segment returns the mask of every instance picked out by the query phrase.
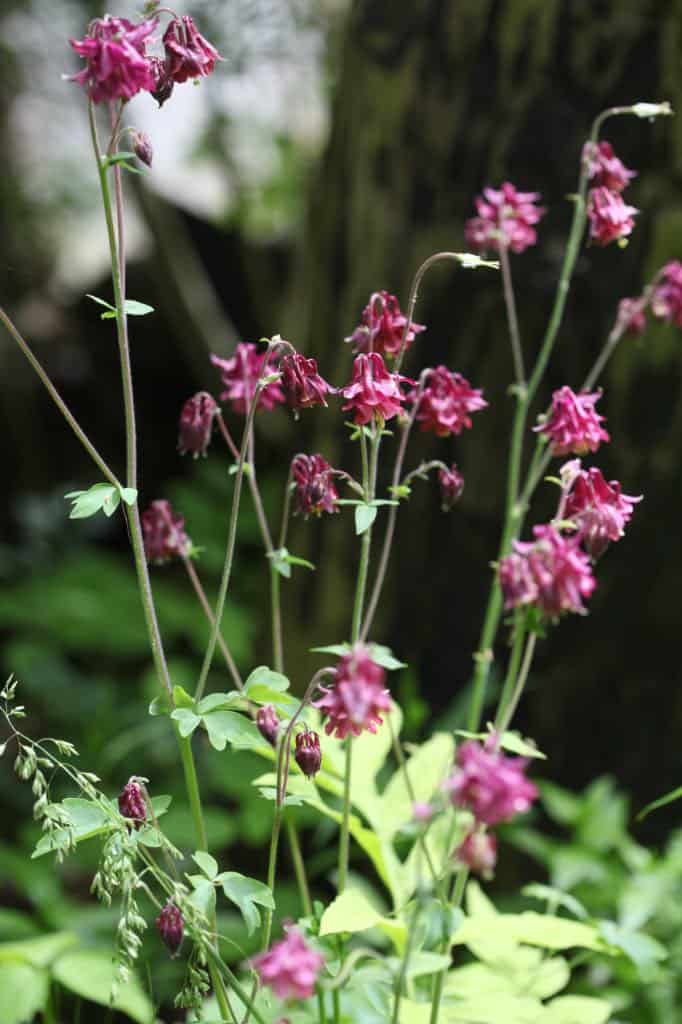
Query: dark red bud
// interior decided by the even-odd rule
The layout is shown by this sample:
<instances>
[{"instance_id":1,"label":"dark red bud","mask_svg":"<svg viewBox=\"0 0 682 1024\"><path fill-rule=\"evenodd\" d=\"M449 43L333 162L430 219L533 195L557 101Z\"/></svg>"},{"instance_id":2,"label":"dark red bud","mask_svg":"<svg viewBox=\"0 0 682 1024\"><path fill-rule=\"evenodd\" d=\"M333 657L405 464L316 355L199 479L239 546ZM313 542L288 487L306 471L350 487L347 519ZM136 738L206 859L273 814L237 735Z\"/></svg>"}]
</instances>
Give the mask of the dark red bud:
<instances>
[{"instance_id":1,"label":"dark red bud","mask_svg":"<svg viewBox=\"0 0 682 1024\"><path fill-rule=\"evenodd\" d=\"M168 901L156 919L156 926L162 940L172 956L176 955L182 943L184 932L184 920L181 911L172 901Z\"/></svg>"},{"instance_id":2,"label":"dark red bud","mask_svg":"<svg viewBox=\"0 0 682 1024\"><path fill-rule=\"evenodd\" d=\"M322 756L319 735L315 732L307 729L296 736L294 757L297 764L303 773L309 778L315 776L320 769Z\"/></svg>"},{"instance_id":3,"label":"dark red bud","mask_svg":"<svg viewBox=\"0 0 682 1024\"><path fill-rule=\"evenodd\" d=\"M276 744L280 721L273 705L270 704L260 707L256 715L256 725L263 738L274 747Z\"/></svg>"},{"instance_id":4,"label":"dark red bud","mask_svg":"<svg viewBox=\"0 0 682 1024\"><path fill-rule=\"evenodd\" d=\"M122 816L133 821L135 829L139 829L145 821L147 816L146 802L142 788L135 778L131 777L121 793L118 797L118 804L119 810Z\"/></svg>"},{"instance_id":5,"label":"dark red bud","mask_svg":"<svg viewBox=\"0 0 682 1024\"><path fill-rule=\"evenodd\" d=\"M132 136L133 149L138 159L146 165L151 167L153 159L153 149L151 141L149 137L146 133L134 130Z\"/></svg>"}]
</instances>

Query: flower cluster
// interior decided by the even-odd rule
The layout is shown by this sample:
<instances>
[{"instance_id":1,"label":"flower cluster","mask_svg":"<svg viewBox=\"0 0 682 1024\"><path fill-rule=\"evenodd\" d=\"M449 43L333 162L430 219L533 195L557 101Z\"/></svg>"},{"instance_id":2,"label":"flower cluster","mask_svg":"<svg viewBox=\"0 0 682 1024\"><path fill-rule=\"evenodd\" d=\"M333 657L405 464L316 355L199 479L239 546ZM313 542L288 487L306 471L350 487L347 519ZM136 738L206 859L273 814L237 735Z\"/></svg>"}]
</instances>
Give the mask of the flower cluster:
<instances>
[{"instance_id":1,"label":"flower cluster","mask_svg":"<svg viewBox=\"0 0 682 1024\"><path fill-rule=\"evenodd\" d=\"M606 140L598 143L588 142L583 149L583 159L591 187L587 202L587 213L590 224L590 240L601 247L629 236L634 226L634 216L638 213L637 209L625 203L621 194L637 172L628 169L614 153L611 145Z\"/></svg>"},{"instance_id":2,"label":"flower cluster","mask_svg":"<svg viewBox=\"0 0 682 1024\"><path fill-rule=\"evenodd\" d=\"M586 392L575 393L567 385L553 392L551 410L533 430L543 434L549 441L551 454L555 456L561 456L573 453L581 455L597 451L601 443L610 441L609 434L601 427L604 417L595 412L595 405L601 395L599 391L590 393Z\"/></svg>"},{"instance_id":3,"label":"flower cluster","mask_svg":"<svg viewBox=\"0 0 682 1024\"><path fill-rule=\"evenodd\" d=\"M254 398L259 381L270 374L276 372L274 365L269 361L267 352L258 353L254 343L238 343L231 358L224 359L212 353L211 362L219 369L224 390L219 399L230 402L232 408L236 413L246 414ZM286 401L279 380L269 382L262 387L259 394L257 408L270 411L278 404Z\"/></svg>"},{"instance_id":4,"label":"flower cluster","mask_svg":"<svg viewBox=\"0 0 682 1024\"><path fill-rule=\"evenodd\" d=\"M470 219L466 222L464 231L467 242L478 251L498 251L503 247L519 254L537 241L535 226L544 214L545 210L535 204L540 197L538 192L519 192L510 182L504 182L499 190L488 187L484 188L482 196L478 196L475 201L478 216Z\"/></svg>"},{"instance_id":5,"label":"flower cluster","mask_svg":"<svg viewBox=\"0 0 682 1024\"><path fill-rule=\"evenodd\" d=\"M390 694L385 687L385 670L372 659L369 649L361 644L356 644L349 653L342 656L337 666L335 679L332 688L321 687L323 696L312 704L328 718L324 729L329 734L335 734L338 739L343 739L350 733L356 737L366 730L373 733L383 722L381 714L390 710L391 704Z\"/></svg>"},{"instance_id":6,"label":"flower cluster","mask_svg":"<svg viewBox=\"0 0 682 1024\"><path fill-rule=\"evenodd\" d=\"M589 598L596 586L588 555L580 548L580 536L565 537L552 523L533 527L534 540L530 542L514 541L512 552L500 561L498 575L506 609L529 605L537 607L546 617L552 619L568 612L584 614L583 599Z\"/></svg>"},{"instance_id":7,"label":"flower cluster","mask_svg":"<svg viewBox=\"0 0 682 1024\"><path fill-rule=\"evenodd\" d=\"M259 977L261 984L269 986L277 997L286 1000L300 1000L309 998L313 994L316 981L324 963L323 956L308 946L301 932L290 924L284 926L285 938L275 943L265 952L258 955L250 961Z\"/></svg>"},{"instance_id":8,"label":"flower cluster","mask_svg":"<svg viewBox=\"0 0 682 1024\"><path fill-rule=\"evenodd\" d=\"M469 414L484 408L489 404L483 399L481 390L473 388L461 374L449 371L446 366L440 365L423 373L423 387L420 394L418 389L413 390L409 396L412 401L419 401L415 417L422 431L434 431L439 438L461 433L463 429L471 429L472 423Z\"/></svg>"},{"instance_id":9,"label":"flower cluster","mask_svg":"<svg viewBox=\"0 0 682 1024\"><path fill-rule=\"evenodd\" d=\"M342 407L342 411L352 411L354 415L354 422L360 426L375 421L381 424L401 413L405 397L400 386L403 382L414 384L409 379L397 373L389 372L381 355L375 352L360 354L354 359L353 376L350 384L340 390L347 402Z\"/></svg>"},{"instance_id":10,"label":"flower cluster","mask_svg":"<svg viewBox=\"0 0 682 1024\"><path fill-rule=\"evenodd\" d=\"M425 326L411 321L408 326L408 320L401 311L397 298L385 290L381 290L372 294L362 314L360 323L345 341L352 344L354 353L369 353L374 352L389 356L396 356L411 345L417 334L425 330Z\"/></svg>"},{"instance_id":11,"label":"flower cluster","mask_svg":"<svg viewBox=\"0 0 682 1024\"><path fill-rule=\"evenodd\" d=\"M170 503L163 498L152 502L141 516L145 552L148 562L162 564L176 557L188 557L191 547L191 542L184 530L184 518L174 514Z\"/></svg>"},{"instance_id":12,"label":"flower cluster","mask_svg":"<svg viewBox=\"0 0 682 1024\"><path fill-rule=\"evenodd\" d=\"M148 55L147 47L158 24L158 18L145 19L135 24L126 19L106 16L92 20L87 35L81 40L71 40L71 47L86 61L84 69L69 77L84 88L92 101L96 104L116 100L128 101L140 91L149 91L161 104L169 97L175 83L180 83L209 74L220 57L217 51L198 31L191 17L172 18L163 36L164 58Z\"/></svg>"}]
</instances>

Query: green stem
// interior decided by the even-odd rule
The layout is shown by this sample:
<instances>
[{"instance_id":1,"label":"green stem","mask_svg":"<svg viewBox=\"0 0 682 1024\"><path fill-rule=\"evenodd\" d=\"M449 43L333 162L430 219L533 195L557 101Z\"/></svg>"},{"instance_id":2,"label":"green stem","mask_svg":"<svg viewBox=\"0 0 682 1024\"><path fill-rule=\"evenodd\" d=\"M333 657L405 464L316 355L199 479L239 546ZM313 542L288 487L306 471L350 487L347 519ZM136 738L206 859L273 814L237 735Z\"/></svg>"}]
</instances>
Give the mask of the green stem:
<instances>
[{"instance_id":1,"label":"green stem","mask_svg":"<svg viewBox=\"0 0 682 1024\"><path fill-rule=\"evenodd\" d=\"M258 1024L267 1024L265 1019L255 1006L255 997L247 992L238 980L230 968L214 950L210 949L207 951L209 959L211 965L225 977L230 987L241 1001L247 1009L247 1014L252 1015Z\"/></svg>"},{"instance_id":2,"label":"green stem","mask_svg":"<svg viewBox=\"0 0 682 1024\"><path fill-rule=\"evenodd\" d=\"M272 633L272 641L275 671L283 673L284 669L283 654L283 644L281 614L280 587L281 578L280 573L271 558L269 567L270 575L271 605Z\"/></svg>"},{"instance_id":3,"label":"green stem","mask_svg":"<svg viewBox=\"0 0 682 1024\"><path fill-rule=\"evenodd\" d=\"M339 843L338 882L337 888L340 895L344 890L347 882L349 856L349 831L350 819L353 736L349 733L345 745L345 763L342 818Z\"/></svg>"},{"instance_id":4,"label":"green stem","mask_svg":"<svg viewBox=\"0 0 682 1024\"><path fill-rule=\"evenodd\" d=\"M182 560L191 583L207 619L212 626L214 622L214 617L204 590L191 558L185 556ZM218 643L236 688L243 691L244 685L241 676L222 633L218 633Z\"/></svg>"},{"instance_id":5,"label":"green stem","mask_svg":"<svg viewBox=\"0 0 682 1024\"><path fill-rule=\"evenodd\" d=\"M296 829L292 821L288 818L286 822L287 834L302 906L304 915L308 917L312 917L313 909L309 888L306 875L304 862L300 845Z\"/></svg>"},{"instance_id":6,"label":"green stem","mask_svg":"<svg viewBox=\"0 0 682 1024\"><path fill-rule=\"evenodd\" d=\"M275 886L277 857L279 840L283 813L283 806L279 803L276 805L270 844L267 875L267 884L273 894ZM262 949L264 950L268 948L271 936L273 912L270 908L265 909Z\"/></svg>"},{"instance_id":7,"label":"green stem","mask_svg":"<svg viewBox=\"0 0 682 1024\"><path fill-rule=\"evenodd\" d=\"M318 1009L319 1024L327 1024L326 1008L324 998L324 991L319 984L316 988L317 993Z\"/></svg>"},{"instance_id":8,"label":"green stem","mask_svg":"<svg viewBox=\"0 0 682 1024\"><path fill-rule=\"evenodd\" d=\"M399 1024L399 1014L403 991L413 945L416 933L416 929L420 908L419 899L416 898L408 929L405 947L399 972L395 982L394 995L394 1007L391 1022L391 1024Z\"/></svg>"},{"instance_id":9,"label":"green stem","mask_svg":"<svg viewBox=\"0 0 682 1024\"><path fill-rule=\"evenodd\" d=\"M513 693L504 712L498 712L499 725L497 731L499 736L503 735L510 725L526 684L534 653L538 634L531 633L528 638L522 663L518 675Z\"/></svg>"},{"instance_id":10,"label":"green stem","mask_svg":"<svg viewBox=\"0 0 682 1024\"><path fill-rule=\"evenodd\" d=\"M514 634L508 669L499 702L495 723L495 731L500 732L500 722L504 715L512 694L514 685L518 672L525 639L525 613L521 610L517 610L515 617Z\"/></svg>"},{"instance_id":11,"label":"green stem","mask_svg":"<svg viewBox=\"0 0 682 1024\"><path fill-rule=\"evenodd\" d=\"M500 244L499 251L501 271L502 271L503 288L509 328L516 381L517 386L522 388L525 384L525 371L521 341L509 260L508 249L505 244Z\"/></svg>"},{"instance_id":12,"label":"green stem","mask_svg":"<svg viewBox=\"0 0 682 1024\"><path fill-rule=\"evenodd\" d=\"M187 793L194 825L197 837L198 849L204 851L208 851L208 846L196 768L191 745L191 737L181 737L176 725L176 733L180 749Z\"/></svg>"},{"instance_id":13,"label":"green stem","mask_svg":"<svg viewBox=\"0 0 682 1024\"><path fill-rule=\"evenodd\" d=\"M340 992L337 988L332 989L332 994L334 1017L334 1024L341 1024Z\"/></svg>"},{"instance_id":14,"label":"green stem","mask_svg":"<svg viewBox=\"0 0 682 1024\"><path fill-rule=\"evenodd\" d=\"M433 993L430 1020L430 1024L437 1024L445 979L447 972L447 967L437 974ZM457 876L451 902L451 906L455 909L459 908L461 903L468 875L468 869L461 869ZM441 947L441 952L444 956L450 950L451 935L447 935L443 940Z\"/></svg>"}]
</instances>

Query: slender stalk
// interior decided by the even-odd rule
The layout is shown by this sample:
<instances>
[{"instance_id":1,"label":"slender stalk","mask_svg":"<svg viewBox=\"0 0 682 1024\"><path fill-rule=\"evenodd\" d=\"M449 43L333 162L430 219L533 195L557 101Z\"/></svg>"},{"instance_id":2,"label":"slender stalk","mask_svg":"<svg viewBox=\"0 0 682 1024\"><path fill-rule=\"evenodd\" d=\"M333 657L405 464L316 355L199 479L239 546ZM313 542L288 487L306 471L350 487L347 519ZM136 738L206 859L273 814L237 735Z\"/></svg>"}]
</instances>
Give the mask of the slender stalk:
<instances>
[{"instance_id":1,"label":"slender stalk","mask_svg":"<svg viewBox=\"0 0 682 1024\"><path fill-rule=\"evenodd\" d=\"M327 1024L327 1018L324 997L324 992L320 985L316 986L318 1006L318 1012L319 1024Z\"/></svg>"},{"instance_id":2,"label":"slender stalk","mask_svg":"<svg viewBox=\"0 0 682 1024\"><path fill-rule=\"evenodd\" d=\"M504 296L510 334L516 382L518 386L523 387L525 383L525 372L518 320L508 252L508 247L504 244L500 244L499 248L500 264L502 275Z\"/></svg>"},{"instance_id":3,"label":"slender stalk","mask_svg":"<svg viewBox=\"0 0 682 1024\"><path fill-rule=\"evenodd\" d=\"M17 328L4 309L0 306L0 320L19 347L44 386L63 417L83 447L108 481L120 490L123 486L121 483L82 429L55 387L44 369Z\"/></svg>"},{"instance_id":4,"label":"slender stalk","mask_svg":"<svg viewBox=\"0 0 682 1024\"><path fill-rule=\"evenodd\" d=\"M505 710L498 714L499 725L497 727L498 739L508 729L522 695L527 680L535 649L537 638L536 633L531 633L528 637L522 663L518 675L513 693Z\"/></svg>"},{"instance_id":5,"label":"slender stalk","mask_svg":"<svg viewBox=\"0 0 682 1024\"><path fill-rule=\"evenodd\" d=\"M280 550L286 546L290 514L291 499L293 478L292 478L291 463L289 469L286 481L282 511L282 516L279 537L278 546Z\"/></svg>"},{"instance_id":6,"label":"slender stalk","mask_svg":"<svg viewBox=\"0 0 682 1024\"><path fill-rule=\"evenodd\" d=\"M269 852L267 876L267 885L274 894L276 875L276 869L278 848L283 812L283 806L278 803L275 809ZM264 925L262 946L264 950L269 946L271 934L273 914L271 909L266 908L264 918Z\"/></svg>"},{"instance_id":7,"label":"slender stalk","mask_svg":"<svg viewBox=\"0 0 682 1024\"><path fill-rule=\"evenodd\" d=\"M525 631L525 616L523 611L517 611L515 617L514 634L508 669L499 702L495 727L496 732L500 733L500 721L504 715L510 700L519 669L521 657L524 647Z\"/></svg>"},{"instance_id":8,"label":"slender stalk","mask_svg":"<svg viewBox=\"0 0 682 1024\"><path fill-rule=\"evenodd\" d=\"M313 913L312 903L300 844L295 826L291 820L287 818L286 823L287 834L289 843L303 911L305 916L311 917Z\"/></svg>"},{"instance_id":9,"label":"slender stalk","mask_svg":"<svg viewBox=\"0 0 682 1024\"><path fill-rule=\"evenodd\" d=\"M222 973L226 979L228 984L247 1009L247 1015L252 1015L258 1024L269 1024L255 1006L255 1000L253 995L250 996L238 980L230 968L214 949L207 950L209 961L209 966L214 968L217 972Z\"/></svg>"},{"instance_id":10,"label":"slender stalk","mask_svg":"<svg viewBox=\"0 0 682 1024\"><path fill-rule=\"evenodd\" d=\"M182 560L191 583L209 623L214 626L214 617L204 590L192 561L189 557L185 556ZM221 631L218 636L218 643L234 683L239 690L243 690L244 684L238 669Z\"/></svg>"},{"instance_id":11,"label":"slender stalk","mask_svg":"<svg viewBox=\"0 0 682 1024\"><path fill-rule=\"evenodd\" d=\"M403 991L413 945L416 934L416 930L420 909L419 899L416 899L408 928L407 937L399 972L396 978L394 989L394 1007L391 1020L391 1024L400 1024L400 1006L403 994Z\"/></svg>"},{"instance_id":12,"label":"slender stalk","mask_svg":"<svg viewBox=\"0 0 682 1024\"><path fill-rule=\"evenodd\" d=\"M283 645L280 592L281 578L280 573L271 558L269 568L271 599L271 620L273 655L275 672L284 673Z\"/></svg>"},{"instance_id":13,"label":"slender stalk","mask_svg":"<svg viewBox=\"0 0 682 1024\"><path fill-rule=\"evenodd\" d=\"M430 1019L430 1024L437 1024L440 1010L440 1006L445 979L447 972L447 968L438 973L436 977L432 999L432 1003ZM451 906L456 909L460 907L468 875L468 869L462 868L457 875L451 902ZM441 952L444 956L449 950L450 946L451 936L444 937L441 947Z\"/></svg>"},{"instance_id":14,"label":"slender stalk","mask_svg":"<svg viewBox=\"0 0 682 1024\"><path fill-rule=\"evenodd\" d=\"M176 725L176 730L182 761L186 787L192 817L197 837L198 849L204 851L208 850L207 838L198 781L194 759L191 746L191 737L181 737Z\"/></svg>"},{"instance_id":15,"label":"slender stalk","mask_svg":"<svg viewBox=\"0 0 682 1024\"><path fill-rule=\"evenodd\" d=\"M400 769L403 775L407 791L412 804L416 803L416 795L410 778L404 753L401 745L393 727L389 713L386 717L386 722L390 733L393 750ZM439 888L439 877L422 831L420 831L417 840L424 856L435 886Z\"/></svg>"},{"instance_id":16,"label":"slender stalk","mask_svg":"<svg viewBox=\"0 0 682 1024\"><path fill-rule=\"evenodd\" d=\"M351 733L346 739L345 750L345 764L343 798L343 808L339 844L338 879L337 887L339 895L344 892L347 881L349 857L349 834L351 799L351 789L353 738Z\"/></svg>"}]
</instances>

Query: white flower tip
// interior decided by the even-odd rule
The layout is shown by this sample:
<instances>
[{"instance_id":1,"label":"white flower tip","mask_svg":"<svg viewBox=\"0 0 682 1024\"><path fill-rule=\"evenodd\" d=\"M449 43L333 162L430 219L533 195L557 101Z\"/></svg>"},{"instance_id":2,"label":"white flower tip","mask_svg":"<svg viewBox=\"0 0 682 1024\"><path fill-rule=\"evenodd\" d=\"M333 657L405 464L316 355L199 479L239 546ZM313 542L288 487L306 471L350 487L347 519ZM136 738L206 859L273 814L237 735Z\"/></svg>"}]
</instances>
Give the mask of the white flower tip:
<instances>
[{"instance_id":1,"label":"white flower tip","mask_svg":"<svg viewBox=\"0 0 682 1024\"><path fill-rule=\"evenodd\" d=\"M480 267L484 267L492 269L499 269L500 263L497 261L482 260L478 255L470 253L456 253L455 255L461 267L465 269L476 269Z\"/></svg>"},{"instance_id":2,"label":"white flower tip","mask_svg":"<svg viewBox=\"0 0 682 1024\"><path fill-rule=\"evenodd\" d=\"M632 106L631 110L634 115L641 118L654 118L658 116L672 116L674 112L668 100L658 103L638 102Z\"/></svg>"}]
</instances>

